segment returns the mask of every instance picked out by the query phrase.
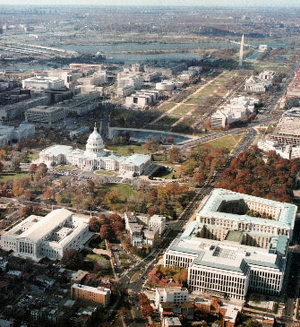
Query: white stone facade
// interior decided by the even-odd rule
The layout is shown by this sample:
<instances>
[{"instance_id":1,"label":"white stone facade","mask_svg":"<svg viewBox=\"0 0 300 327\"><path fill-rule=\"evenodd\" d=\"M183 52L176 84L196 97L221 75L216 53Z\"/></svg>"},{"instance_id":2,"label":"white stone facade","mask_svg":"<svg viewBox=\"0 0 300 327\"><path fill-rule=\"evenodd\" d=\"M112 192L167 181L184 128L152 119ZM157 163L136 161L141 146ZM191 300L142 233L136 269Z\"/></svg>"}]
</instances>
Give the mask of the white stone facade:
<instances>
[{"instance_id":1,"label":"white stone facade","mask_svg":"<svg viewBox=\"0 0 300 327\"><path fill-rule=\"evenodd\" d=\"M167 287L165 288L156 288L155 301L155 305L157 309L160 303L176 303L178 304L183 303L190 301L189 300L189 294L187 289L182 287Z\"/></svg>"},{"instance_id":2,"label":"white stone facade","mask_svg":"<svg viewBox=\"0 0 300 327\"><path fill-rule=\"evenodd\" d=\"M153 229L157 229L158 230L160 235L163 233L166 227L166 218L164 216L160 215L153 215L150 219L149 223L149 227Z\"/></svg>"},{"instance_id":3,"label":"white stone facade","mask_svg":"<svg viewBox=\"0 0 300 327\"><path fill-rule=\"evenodd\" d=\"M128 157L117 156L110 152L105 150L102 138L95 127L93 132L89 137L86 146L86 150L84 151L77 149L74 150L71 146L59 145L55 145L45 149L40 152L39 160L51 167L56 165L65 164L72 165L84 170L97 170L102 169L106 170L117 171L124 175L131 175L129 176L141 175L147 172L151 164L151 159L150 155L134 154Z\"/></svg>"},{"instance_id":4,"label":"white stone facade","mask_svg":"<svg viewBox=\"0 0 300 327\"><path fill-rule=\"evenodd\" d=\"M57 78L52 78L41 76L36 76L23 80L22 81L22 88L27 89L31 89L39 91L46 90L58 90L64 88L64 80Z\"/></svg>"},{"instance_id":5,"label":"white stone facade","mask_svg":"<svg viewBox=\"0 0 300 327\"><path fill-rule=\"evenodd\" d=\"M81 249L91 236L91 233L89 232L88 219L75 216L73 213L65 209L59 209L53 211L44 217L32 215L1 236L1 245L4 250L8 251L12 250L15 256L18 256L28 258L37 261L44 257L47 257L51 259L61 259L66 250L75 249Z\"/></svg>"},{"instance_id":6,"label":"white stone facade","mask_svg":"<svg viewBox=\"0 0 300 327\"><path fill-rule=\"evenodd\" d=\"M144 109L149 106L157 102L159 98L160 95L158 91L154 90L142 90L140 91L135 93L130 96L127 96L126 99L125 103L126 107L132 108L135 109Z\"/></svg>"}]
</instances>

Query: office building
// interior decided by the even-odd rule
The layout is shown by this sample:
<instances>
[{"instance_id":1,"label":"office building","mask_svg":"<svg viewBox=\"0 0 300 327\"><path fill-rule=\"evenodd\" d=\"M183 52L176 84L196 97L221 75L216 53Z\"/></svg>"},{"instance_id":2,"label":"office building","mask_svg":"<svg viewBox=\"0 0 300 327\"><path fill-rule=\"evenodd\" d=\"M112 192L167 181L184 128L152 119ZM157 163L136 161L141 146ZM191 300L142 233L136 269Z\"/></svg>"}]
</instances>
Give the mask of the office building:
<instances>
[{"instance_id":1,"label":"office building","mask_svg":"<svg viewBox=\"0 0 300 327\"><path fill-rule=\"evenodd\" d=\"M230 100L230 103L224 106L211 115L211 127L216 128L223 127L223 128L229 125L247 118L251 114L255 111L255 104L258 103L258 100L254 98L244 97L238 97Z\"/></svg>"},{"instance_id":2,"label":"office building","mask_svg":"<svg viewBox=\"0 0 300 327\"><path fill-rule=\"evenodd\" d=\"M294 77L290 83L287 88L286 94L286 98L295 98L293 97L299 98L300 96L300 69L295 73Z\"/></svg>"},{"instance_id":3,"label":"office building","mask_svg":"<svg viewBox=\"0 0 300 327\"><path fill-rule=\"evenodd\" d=\"M76 283L71 286L71 298L74 300L80 299L81 300L98 303L98 304L102 304L106 308L109 304L111 292L110 289L102 287L93 287L85 285L77 284Z\"/></svg>"},{"instance_id":4,"label":"office building","mask_svg":"<svg viewBox=\"0 0 300 327\"><path fill-rule=\"evenodd\" d=\"M48 214L44 217L33 215L24 220L2 235L1 240L1 245L4 250L8 251L12 250L14 255L30 259L37 261L45 257L52 259L61 259L65 251L72 249L78 250L82 248L87 241L91 238L92 234L89 232L88 219L79 217L68 210L64 209L57 209Z\"/></svg>"},{"instance_id":5,"label":"office building","mask_svg":"<svg viewBox=\"0 0 300 327\"><path fill-rule=\"evenodd\" d=\"M22 81L22 87L23 89L27 89L39 91L48 90L57 90L62 89L65 87L64 82L64 80L57 78L53 78L42 76L36 76L23 80Z\"/></svg>"},{"instance_id":6,"label":"office building","mask_svg":"<svg viewBox=\"0 0 300 327\"><path fill-rule=\"evenodd\" d=\"M175 303L179 304L188 302L189 300L189 294L187 289L182 287L176 287L172 286L174 287L156 288L155 299L155 304L156 308L158 308L160 303Z\"/></svg>"},{"instance_id":7,"label":"office building","mask_svg":"<svg viewBox=\"0 0 300 327\"><path fill-rule=\"evenodd\" d=\"M151 105L152 105L158 101L160 95L158 91L154 90L142 90L140 91L135 93L131 95L126 97L125 105L130 108L137 109L145 109Z\"/></svg>"},{"instance_id":8,"label":"office building","mask_svg":"<svg viewBox=\"0 0 300 327\"><path fill-rule=\"evenodd\" d=\"M18 103L2 106L0 106L0 120L3 121L11 121L15 119L25 118L24 117L24 113L29 109L38 106L42 106L47 104L48 102L48 96L38 96L40 97L31 98L27 100L18 102Z\"/></svg>"},{"instance_id":9,"label":"office building","mask_svg":"<svg viewBox=\"0 0 300 327\"><path fill-rule=\"evenodd\" d=\"M32 124L21 124L17 127L15 128L12 126L2 125L0 122L0 148L4 146L5 144L9 144L12 142L19 142L24 139L35 135L35 126Z\"/></svg>"},{"instance_id":10,"label":"office building","mask_svg":"<svg viewBox=\"0 0 300 327\"><path fill-rule=\"evenodd\" d=\"M300 146L300 110L297 108L293 108L286 111L282 116L277 126L273 132L270 136L270 140L275 141L281 146L289 145L294 146Z\"/></svg>"},{"instance_id":11,"label":"office building","mask_svg":"<svg viewBox=\"0 0 300 327\"><path fill-rule=\"evenodd\" d=\"M269 200L221 189L215 189L210 194L198 214L195 222L190 223L182 235L173 241L164 255L164 266L176 266L188 268L188 284L191 290L244 300L248 290L271 295L280 295L282 287L286 265L288 248L289 243L292 238L297 209L296 205Z\"/></svg>"},{"instance_id":12,"label":"office building","mask_svg":"<svg viewBox=\"0 0 300 327\"><path fill-rule=\"evenodd\" d=\"M153 229L157 229L159 231L159 235L162 235L166 227L166 219L165 217L161 215L156 215L156 214L152 216L151 217L149 221L149 227Z\"/></svg>"},{"instance_id":13,"label":"office building","mask_svg":"<svg viewBox=\"0 0 300 327\"><path fill-rule=\"evenodd\" d=\"M46 125L50 126L56 123L63 123L66 116L64 108L60 106L39 106L29 109L25 112L25 121L31 123L33 123L39 125Z\"/></svg>"}]
</instances>

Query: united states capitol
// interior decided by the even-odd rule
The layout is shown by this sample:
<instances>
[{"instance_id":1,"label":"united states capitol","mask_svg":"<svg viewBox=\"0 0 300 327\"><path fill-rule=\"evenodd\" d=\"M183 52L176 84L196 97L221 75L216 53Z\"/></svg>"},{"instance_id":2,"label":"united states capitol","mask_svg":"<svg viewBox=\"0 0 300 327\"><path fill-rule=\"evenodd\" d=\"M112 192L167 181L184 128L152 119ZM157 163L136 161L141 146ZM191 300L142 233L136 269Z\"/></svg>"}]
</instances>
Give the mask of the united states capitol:
<instances>
[{"instance_id":1,"label":"united states capitol","mask_svg":"<svg viewBox=\"0 0 300 327\"><path fill-rule=\"evenodd\" d=\"M88 138L85 151L79 149L75 149L71 146L61 145L55 145L47 148L40 152L39 159L40 162L44 162L48 166L54 166L62 164L67 164L75 166L80 169L85 170L97 170L101 169L120 172L122 175L135 176L145 174L147 173L151 166L151 157L148 155L138 154L134 154L127 157L116 155L109 151L105 150L102 138L95 125L94 130Z\"/></svg>"}]
</instances>

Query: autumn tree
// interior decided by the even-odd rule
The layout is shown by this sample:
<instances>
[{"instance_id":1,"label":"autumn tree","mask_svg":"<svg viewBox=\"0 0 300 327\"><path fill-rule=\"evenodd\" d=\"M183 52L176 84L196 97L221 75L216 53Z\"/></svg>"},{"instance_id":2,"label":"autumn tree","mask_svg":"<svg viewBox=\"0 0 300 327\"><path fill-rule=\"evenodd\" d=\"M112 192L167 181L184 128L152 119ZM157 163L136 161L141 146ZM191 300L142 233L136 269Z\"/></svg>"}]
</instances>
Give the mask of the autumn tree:
<instances>
[{"instance_id":1,"label":"autumn tree","mask_svg":"<svg viewBox=\"0 0 300 327\"><path fill-rule=\"evenodd\" d=\"M19 211L20 217L24 218L30 216L32 213L33 215L33 206L31 205L24 205L26 206L22 206Z\"/></svg>"},{"instance_id":2,"label":"autumn tree","mask_svg":"<svg viewBox=\"0 0 300 327\"><path fill-rule=\"evenodd\" d=\"M19 158L15 158L12 160L12 164L11 167L13 172L19 172L21 171L20 162Z\"/></svg>"},{"instance_id":3,"label":"autumn tree","mask_svg":"<svg viewBox=\"0 0 300 327\"><path fill-rule=\"evenodd\" d=\"M260 327L263 325L256 320L252 318L252 319L247 320L246 325L246 327Z\"/></svg>"},{"instance_id":4,"label":"autumn tree","mask_svg":"<svg viewBox=\"0 0 300 327\"><path fill-rule=\"evenodd\" d=\"M51 188L47 188L44 194L44 199L47 200L53 200L54 196L53 190Z\"/></svg>"},{"instance_id":5,"label":"autumn tree","mask_svg":"<svg viewBox=\"0 0 300 327\"><path fill-rule=\"evenodd\" d=\"M7 151L6 153L5 149L1 149L0 152L0 160L2 160L6 161L7 159Z\"/></svg>"},{"instance_id":6,"label":"autumn tree","mask_svg":"<svg viewBox=\"0 0 300 327\"><path fill-rule=\"evenodd\" d=\"M146 305L150 303L149 299L146 295L145 293L139 293L138 297L139 299L140 305L142 306Z\"/></svg>"},{"instance_id":7,"label":"autumn tree","mask_svg":"<svg viewBox=\"0 0 300 327\"><path fill-rule=\"evenodd\" d=\"M120 190L117 188L112 188L105 196L104 200L106 204L110 207L112 207L116 204L120 202L121 194Z\"/></svg>"},{"instance_id":8,"label":"autumn tree","mask_svg":"<svg viewBox=\"0 0 300 327\"><path fill-rule=\"evenodd\" d=\"M48 168L46 164L42 163L40 163L37 168L36 171L36 175L40 176L41 178L45 177L48 170Z\"/></svg>"},{"instance_id":9,"label":"autumn tree","mask_svg":"<svg viewBox=\"0 0 300 327\"><path fill-rule=\"evenodd\" d=\"M183 161L183 156L181 152L180 148L176 147L173 146L169 151L168 154L169 158L167 159L171 162L175 162L179 163Z\"/></svg>"},{"instance_id":10,"label":"autumn tree","mask_svg":"<svg viewBox=\"0 0 300 327\"><path fill-rule=\"evenodd\" d=\"M67 268L77 270L75 269L79 269L83 261L83 259L80 253L74 249L69 249L71 250L66 250L63 255L63 257L61 261L63 264L67 266Z\"/></svg>"},{"instance_id":11,"label":"autumn tree","mask_svg":"<svg viewBox=\"0 0 300 327\"><path fill-rule=\"evenodd\" d=\"M109 222L109 221L105 214L100 214L98 221L99 221L100 225L108 224Z\"/></svg>"},{"instance_id":12,"label":"autumn tree","mask_svg":"<svg viewBox=\"0 0 300 327\"><path fill-rule=\"evenodd\" d=\"M153 308L150 304L146 304L148 305L142 306L141 311L142 315L146 318L147 318L153 315L153 311L154 312Z\"/></svg>"},{"instance_id":13,"label":"autumn tree","mask_svg":"<svg viewBox=\"0 0 300 327\"><path fill-rule=\"evenodd\" d=\"M16 196L16 197L24 194L25 189L29 187L30 183L28 178L24 178L20 179L15 179L13 183L12 190L14 196Z\"/></svg>"},{"instance_id":14,"label":"autumn tree","mask_svg":"<svg viewBox=\"0 0 300 327\"><path fill-rule=\"evenodd\" d=\"M92 180L88 180L87 183L87 188L90 193L93 193L95 190L95 184Z\"/></svg>"},{"instance_id":15,"label":"autumn tree","mask_svg":"<svg viewBox=\"0 0 300 327\"><path fill-rule=\"evenodd\" d=\"M35 164L31 164L29 168L29 172L31 176L32 180L33 178L33 177L35 174L37 169L37 165Z\"/></svg>"},{"instance_id":16,"label":"autumn tree","mask_svg":"<svg viewBox=\"0 0 300 327\"><path fill-rule=\"evenodd\" d=\"M101 225L100 224L99 220L95 217L91 217L89 220L89 229L93 232L99 232L100 230Z\"/></svg>"},{"instance_id":17,"label":"autumn tree","mask_svg":"<svg viewBox=\"0 0 300 327\"><path fill-rule=\"evenodd\" d=\"M105 224L101 226L99 234L102 240L103 239L109 239L111 235L111 230L110 225L106 224Z\"/></svg>"}]
</instances>

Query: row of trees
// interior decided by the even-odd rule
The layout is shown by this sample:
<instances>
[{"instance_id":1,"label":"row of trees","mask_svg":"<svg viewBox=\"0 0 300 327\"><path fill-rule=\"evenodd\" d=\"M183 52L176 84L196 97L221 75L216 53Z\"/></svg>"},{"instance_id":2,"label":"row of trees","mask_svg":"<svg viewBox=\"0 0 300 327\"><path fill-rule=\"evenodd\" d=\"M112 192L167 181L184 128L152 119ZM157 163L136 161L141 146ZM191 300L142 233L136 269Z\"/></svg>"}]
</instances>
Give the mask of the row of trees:
<instances>
[{"instance_id":1,"label":"row of trees","mask_svg":"<svg viewBox=\"0 0 300 327\"><path fill-rule=\"evenodd\" d=\"M222 148L218 148L216 149L212 148L208 145L197 148L188 154L186 161L180 166L179 172L182 176L186 176L190 177L196 186L202 186L207 178L211 177L217 169L225 165L228 159L228 149Z\"/></svg>"},{"instance_id":2,"label":"row of trees","mask_svg":"<svg viewBox=\"0 0 300 327\"><path fill-rule=\"evenodd\" d=\"M44 193L47 189L47 185L51 184L52 180L50 177L46 176L47 169L46 165L42 163L35 168L35 172L31 171L31 166L29 173L31 177L17 178L13 181L0 182L0 196L7 197L23 197L28 200L31 200L37 196Z\"/></svg>"},{"instance_id":3,"label":"row of trees","mask_svg":"<svg viewBox=\"0 0 300 327\"><path fill-rule=\"evenodd\" d=\"M47 188L43 197L53 203L70 205L78 209L94 210L98 207L102 207L112 211L124 212L125 211L135 211L152 215L156 213L161 214L175 218L181 213L183 209L189 202L193 195L188 188L177 183L171 183L167 185L153 186L146 182L132 186L132 191L124 194L117 185L111 188L104 188L103 184L97 183L96 184L92 181L88 181L87 184L79 188L69 184L59 188L55 186Z\"/></svg>"},{"instance_id":4,"label":"row of trees","mask_svg":"<svg viewBox=\"0 0 300 327\"><path fill-rule=\"evenodd\" d=\"M151 305L150 306L150 301L146 295L144 294L146 293L141 293L138 295L141 308L142 315L146 318L147 318L153 315L154 311Z\"/></svg>"},{"instance_id":5,"label":"row of trees","mask_svg":"<svg viewBox=\"0 0 300 327\"><path fill-rule=\"evenodd\" d=\"M232 161L229 167L222 174L217 185L217 187L228 189L238 192L257 196L284 202L292 202L293 198L293 189L295 186L295 179L300 167L300 158L289 160L278 157L275 151L269 151L266 162L263 160L263 156L260 150L256 147L251 147L250 149L242 153Z\"/></svg>"}]
</instances>

